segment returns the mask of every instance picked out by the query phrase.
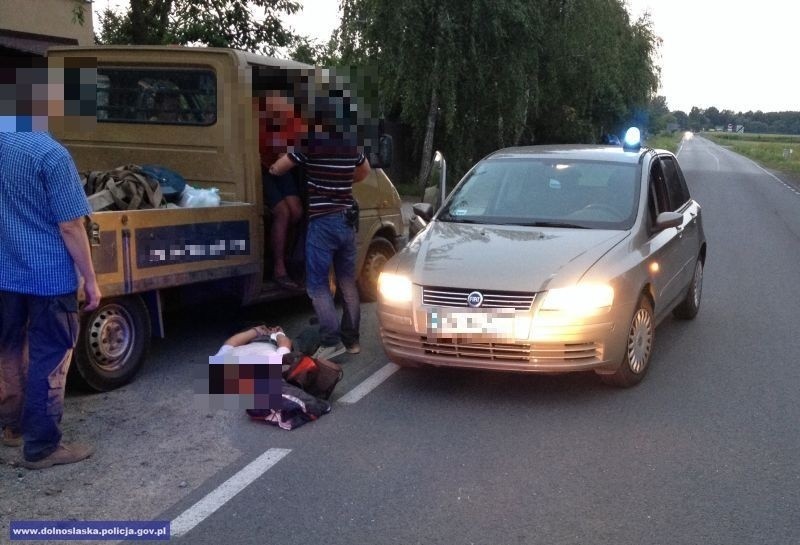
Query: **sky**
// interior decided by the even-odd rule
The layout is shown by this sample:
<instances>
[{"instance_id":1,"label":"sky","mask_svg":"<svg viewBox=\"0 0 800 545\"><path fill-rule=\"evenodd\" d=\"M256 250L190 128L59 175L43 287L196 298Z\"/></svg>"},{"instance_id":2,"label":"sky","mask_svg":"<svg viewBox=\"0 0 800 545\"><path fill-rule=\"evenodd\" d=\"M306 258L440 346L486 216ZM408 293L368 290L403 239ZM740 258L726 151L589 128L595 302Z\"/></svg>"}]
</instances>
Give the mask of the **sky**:
<instances>
[{"instance_id":1,"label":"sky","mask_svg":"<svg viewBox=\"0 0 800 545\"><path fill-rule=\"evenodd\" d=\"M800 111L800 73L798 69L800 6L799 0L626 0L634 19L646 10L650 12L655 32L663 41L658 62L661 67L661 87L658 94L665 96L670 109L688 111L694 106L704 109L712 106L735 111Z\"/></svg>"},{"instance_id":2,"label":"sky","mask_svg":"<svg viewBox=\"0 0 800 545\"><path fill-rule=\"evenodd\" d=\"M649 11L655 32L662 40L656 63L661 67L661 84L657 94L665 96L670 109L688 112L694 106L704 109L713 106L720 110L747 111L800 111L800 41L796 40L800 29L800 0L625 0L634 19ZM337 0L299 0L303 7L302 11L285 20L298 33L326 42L339 20ZM125 0L94 0L95 12L109 2L118 3Z\"/></svg>"}]
</instances>

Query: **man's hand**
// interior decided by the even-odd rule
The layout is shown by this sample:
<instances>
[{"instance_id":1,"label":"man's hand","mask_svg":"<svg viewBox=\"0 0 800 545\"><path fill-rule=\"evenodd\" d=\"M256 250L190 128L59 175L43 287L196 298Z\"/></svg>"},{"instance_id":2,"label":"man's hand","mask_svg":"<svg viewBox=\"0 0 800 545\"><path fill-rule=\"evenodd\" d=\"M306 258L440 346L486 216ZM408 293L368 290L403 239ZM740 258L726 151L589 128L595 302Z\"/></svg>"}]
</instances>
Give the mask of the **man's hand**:
<instances>
[{"instance_id":1,"label":"man's hand","mask_svg":"<svg viewBox=\"0 0 800 545\"><path fill-rule=\"evenodd\" d=\"M85 305L82 309L88 311L94 310L97 308L102 297L99 286L96 280L89 282L85 282L84 285Z\"/></svg>"}]
</instances>

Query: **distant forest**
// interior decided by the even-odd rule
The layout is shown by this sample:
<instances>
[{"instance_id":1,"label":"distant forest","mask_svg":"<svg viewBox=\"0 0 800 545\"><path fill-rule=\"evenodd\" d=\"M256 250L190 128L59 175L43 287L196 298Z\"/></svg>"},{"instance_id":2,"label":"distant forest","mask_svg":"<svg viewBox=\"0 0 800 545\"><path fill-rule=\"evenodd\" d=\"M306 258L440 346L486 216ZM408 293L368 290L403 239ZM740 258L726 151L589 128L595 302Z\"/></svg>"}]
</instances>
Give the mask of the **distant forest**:
<instances>
[{"instance_id":1,"label":"distant forest","mask_svg":"<svg viewBox=\"0 0 800 545\"><path fill-rule=\"evenodd\" d=\"M681 130L687 130L696 131L721 128L726 129L729 124L734 126L741 125L746 133L769 134L785 134L796 135L800 134L800 111L771 112L753 111L735 113L730 110L719 110L715 107L711 107L704 110L694 106L689 113L678 111L670 112Z\"/></svg>"}]
</instances>

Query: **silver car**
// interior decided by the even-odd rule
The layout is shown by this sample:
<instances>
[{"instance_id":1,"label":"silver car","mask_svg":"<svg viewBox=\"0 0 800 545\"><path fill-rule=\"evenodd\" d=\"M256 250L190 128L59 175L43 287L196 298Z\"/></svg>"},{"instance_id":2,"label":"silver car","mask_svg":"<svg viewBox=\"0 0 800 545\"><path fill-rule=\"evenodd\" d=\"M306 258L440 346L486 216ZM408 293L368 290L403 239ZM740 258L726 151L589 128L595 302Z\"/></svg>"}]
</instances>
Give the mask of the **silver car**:
<instances>
[{"instance_id":1,"label":"silver car","mask_svg":"<svg viewBox=\"0 0 800 545\"><path fill-rule=\"evenodd\" d=\"M461 180L434 216L431 205L415 205L415 213L428 223L405 249L388 261L379 278L378 312L383 346L391 361L403 366L429 365L545 373L593 370L607 383L625 387L637 384L646 373L653 349L655 325L671 312L678 318L693 319L700 306L706 246L699 204L692 199L675 155L667 151L642 148L635 144L628 147L588 146L540 146L502 149L481 160Z\"/></svg>"}]
</instances>

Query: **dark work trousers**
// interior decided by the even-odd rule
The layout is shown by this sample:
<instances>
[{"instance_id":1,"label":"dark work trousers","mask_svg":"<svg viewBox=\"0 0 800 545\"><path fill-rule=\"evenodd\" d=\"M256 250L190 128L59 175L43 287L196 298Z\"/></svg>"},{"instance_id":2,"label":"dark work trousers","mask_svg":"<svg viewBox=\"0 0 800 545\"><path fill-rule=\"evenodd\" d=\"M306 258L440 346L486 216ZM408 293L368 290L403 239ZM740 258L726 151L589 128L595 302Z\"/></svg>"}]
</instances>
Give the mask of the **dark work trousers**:
<instances>
[{"instance_id":1,"label":"dark work trousers","mask_svg":"<svg viewBox=\"0 0 800 545\"><path fill-rule=\"evenodd\" d=\"M49 455L55 450L61 439L60 421L62 417L66 376L78 333L77 298L75 293L56 296L37 296L0 291L0 424L22 433L24 441L23 455L27 461L36 461Z\"/></svg>"}]
</instances>

